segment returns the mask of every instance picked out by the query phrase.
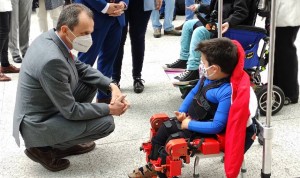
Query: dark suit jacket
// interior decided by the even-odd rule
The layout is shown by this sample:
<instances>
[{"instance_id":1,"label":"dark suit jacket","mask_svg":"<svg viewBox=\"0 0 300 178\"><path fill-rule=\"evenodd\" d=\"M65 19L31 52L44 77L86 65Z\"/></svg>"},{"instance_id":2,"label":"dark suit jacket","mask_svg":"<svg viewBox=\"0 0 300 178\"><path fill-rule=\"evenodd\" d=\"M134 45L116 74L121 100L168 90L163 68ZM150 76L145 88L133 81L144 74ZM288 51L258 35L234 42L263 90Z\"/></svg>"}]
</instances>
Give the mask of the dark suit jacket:
<instances>
[{"instance_id":1,"label":"dark suit jacket","mask_svg":"<svg viewBox=\"0 0 300 178\"><path fill-rule=\"evenodd\" d=\"M121 27L125 26L125 16L123 13L121 16L115 17L111 17L108 15L101 12L109 1L107 0L75 0L74 2L83 4L90 8L93 11L94 15L94 20L95 24L94 28L97 29L97 28L101 28L102 25L108 23L115 18L117 18L121 26ZM115 3L117 3L121 1L125 2L128 6L129 0L115 0Z\"/></svg>"},{"instance_id":2,"label":"dark suit jacket","mask_svg":"<svg viewBox=\"0 0 300 178\"><path fill-rule=\"evenodd\" d=\"M73 93L80 79L84 83L92 85L103 91L107 91L109 84L111 80L103 75L97 70L77 60L73 60L67 48L55 33L55 30L50 30L34 40L28 49L20 70L16 99L15 111L14 112L13 134L19 146L19 129L21 131L26 147L37 147L53 145L67 141L79 135L85 131L86 125L86 120L100 118L109 115L109 109L107 104L93 103L80 103L76 102Z\"/></svg>"},{"instance_id":3,"label":"dark suit jacket","mask_svg":"<svg viewBox=\"0 0 300 178\"><path fill-rule=\"evenodd\" d=\"M255 21L257 8L257 0L224 0L223 3L223 23L227 22L231 25L229 26L242 25L253 25L253 21ZM218 5L217 0L211 0L211 2L208 6L208 4L204 4L200 5L198 11L202 13L208 14L206 18L209 19L210 17L210 13L214 10L218 10Z\"/></svg>"}]
</instances>

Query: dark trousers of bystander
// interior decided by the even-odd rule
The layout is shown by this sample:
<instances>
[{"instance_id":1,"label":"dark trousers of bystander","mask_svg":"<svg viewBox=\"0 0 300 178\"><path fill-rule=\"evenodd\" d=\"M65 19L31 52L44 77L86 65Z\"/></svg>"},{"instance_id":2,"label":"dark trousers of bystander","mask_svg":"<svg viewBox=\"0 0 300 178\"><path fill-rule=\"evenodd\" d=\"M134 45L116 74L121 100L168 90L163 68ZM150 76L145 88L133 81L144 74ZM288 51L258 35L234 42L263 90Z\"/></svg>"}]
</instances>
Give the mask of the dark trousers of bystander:
<instances>
[{"instance_id":1,"label":"dark trousers of bystander","mask_svg":"<svg viewBox=\"0 0 300 178\"><path fill-rule=\"evenodd\" d=\"M129 29L129 34L131 41L132 64L133 68L132 73L133 78L140 78L143 66L145 47L145 34L147 29L147 25L152 11L144 11L144 1L140 0L131 0L127 10L125 12L125 20L126 24L124 28L123 27L121 42L119 50L113 66L113 72L112 77L115 81L119 82L121 78L121 71L124 51L124 47L128 31Z\"/></svg>"},{"instance_id":2,"label":"dark trousers of bystander","mask_svg":"<svg viewBox=\"0 0 300 178\"><path fill-rule=\"evenodd\" d=\"M289 98L291 103L298 103L299 94L298 71L298 64L297 49L294 43L296 39L299 29L299 25L294 27L276 27L275 51L274 70L274 84L282 89L285 95L285 96Z\"/></svg>"},{"instance_id":3,"label":"dark trousers of bystander","mask_svg":"<svg viewBox=\"0 0 300 178\"><path fill-rule=\"evenodd\" d=\"M7 67L10 65L8 61L8 47L9 37L10 25L11 13L10 11L8 12L0 12L0 56L1 66L3 67Z\"/></svg>"}]
</instances>

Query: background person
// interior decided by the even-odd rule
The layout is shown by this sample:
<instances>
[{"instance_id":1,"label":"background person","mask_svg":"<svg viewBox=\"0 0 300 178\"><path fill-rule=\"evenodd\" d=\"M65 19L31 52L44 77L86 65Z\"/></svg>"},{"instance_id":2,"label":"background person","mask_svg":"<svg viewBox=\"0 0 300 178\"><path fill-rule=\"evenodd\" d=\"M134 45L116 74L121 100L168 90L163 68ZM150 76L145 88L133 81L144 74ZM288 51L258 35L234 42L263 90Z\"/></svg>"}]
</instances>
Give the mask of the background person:
<instances>
[{"instance_id":1,"label":"background person","mask_svg":"<svg viewBox=\"0 0 300 178\"><path fill-rule=\"evenodd\" d=\"M40 30L43 33L48 31L49 30L48 25L48 14L49 12L52 21L53 27L56 27L59 15L62 9L64 4L64 0L40 0L38 1L39 7L37 10L37 14Z\"/></svg>"},{"instance_id":2,"label":"background person","mask_svg":"<svg viewBox=\"0 0 300 178\"><path fill-rule=\"evenodd\" d=\"M153 36L155 37L153 38L160 38L161 36L161 30L163 27L164 31L164 35L180 36L181 34L182 33L174 29L174 25L172 24L173 16L175 5L175 1L173 0L165 0L165 6L164 19L163 26L160 22L160 14L159 9L156 9L152 11L151 16L152 25L154 30ZM160 8L162 3L162 0L156 0L156 6Z\"/></svg>"},{"instance_id":3,"label":"background person","mask_svg":"<svg viewBox=\"0 0 300 178\"><path fill-rule=\"evenodd\" d=\"M172 69L176 68L187 69L182 73L174 78L177 79L181 82L186 82L194 80L198 80L199 76L198 68L200 63L201 56L199 52L195 50L198 43L202 41L207 40L214 37L214 33L211 32L197 19L187 21L184 25L181 38L180 49L180 57L174 62L170 64L166 64L165 68ZM237 25L252 25L254 20L254 16L253 12L258 8L253 4L254 0L223 0L223 16L222 33L225 33L229 27ZM207 14L205 19L209 22L211 18L212 12L218 8L217 2L216 0L212 0L210 4L203 4L190 6L189 9L194 11L203 13Z\"/></svg>"},{"instance_id":4,"label":"background person","mask_svg":"<svg viewBox=\"0 0 300 178\"><path fill-rule=\"evenodd\" d=\"M5 73L19 73L19 68L16 67L10 64L8 58L8 50L9 34L10 28L11 14L12 8L11 1L9 0L0 0L0 5L1 3L0 10L0 60L1 64L0 71L0 82L5 81L9 81L12 79L4 74Z\"/></svg>"},{"instance_id":5,"label":"background person","mask_svg":"<svg viewBox=\"0 0 300 178\"><path fill-rule=\"evenodd\" d=\"M277 19L276 23L275 46L274 74L273 82L274 80L274 85L276 85L282 89L286 97L286 104L292 103L293 104L298 103L299 95L298 70L298 64L297 49L294 43L296 39L299 30L300 24L300 10L295 7L300 7L300 1L296 0L285 1L283 0L276 0L276 9Z\"/></svg>"},{"instance_id":6,"label":"background person","mask_svg":"<svg viewBox=\"0 0 300 178\"><path fill-rule=\"evenodd\" d=\"M149 19L151 14L151 12L154 8L159 9L159 6L154 7L154 3L152 4L147 0L131 0L127 10L125 12L125 25L122 31L122 35L120 47L118 51L116 59L114 63L113 68L112 78L115 83L120 87L121 73L122 64L124 52L124 47L128 31L129 31L129 34L131 42L132 66L133 87L135 93L139 93L143 92L144 88L143 82L145 81L141 78L141 74L143 66L145 47L145 36ZM160 3L155 3L158 4Z\"/></svg>"},{"instance_id":7,"label":"background person","mask_svg":"<svg viewBox=\"0 0 300 178\"><path fill-rule=\"evenodd\" d=\"M187 7L189 7L195 4L195 0L185 0L185 21L192 20L194 17L194 12ZM210 4L210 1L212 0L199 0L197 1L201 3L198 4ZM182 30L184 23L183 24L177 27L175 27L175 30ZM203 17L205 17L205 14L202 14Z\"/></svg>"},{"instance_id":8,"label":"background person","mask_svg":"<svg viewBox=\"0 0 300 178\"><path fill-rule=\"evenodd\" d=\"M13 61L16 63L21 63L22 59L25 55L29 45L29 38L31 21L32 5L32 0L11 0L12 4L11 24L11 28L9 36L9 48L10 52L12 55Z\"/></svg>"},{"instance_id":9,"label":"background person","mask_svg":"<svg viewBox=\"0 0 300 178\"><path fill-rule=\"evenodd\" d=\"M73 2L81 3L85 5L93 11L94 15L94 23L95 21L94 32L90 35L92 35L93 43L91 47L88 51L78 53L79 60L87 64L93 66L97 58L97 69L107 77L111 78L113 69L113 64L117 55L120 44L122 34L122 30L125 25L125 17L124 12L127 8L128 0L113 0L109 1L103 0L76 0ZM98 92L96 101L99 102L110 103L111 96L106 93L99 90Z\"/></svg>"}]
</instances>

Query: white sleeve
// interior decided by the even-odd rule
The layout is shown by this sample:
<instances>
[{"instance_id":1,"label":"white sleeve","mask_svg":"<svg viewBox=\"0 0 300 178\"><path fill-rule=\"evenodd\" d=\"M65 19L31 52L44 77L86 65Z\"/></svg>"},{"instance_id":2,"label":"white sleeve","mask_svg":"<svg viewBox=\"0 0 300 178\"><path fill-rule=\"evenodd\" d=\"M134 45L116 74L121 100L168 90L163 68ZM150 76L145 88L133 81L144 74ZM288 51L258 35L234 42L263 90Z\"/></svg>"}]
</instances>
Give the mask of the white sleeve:
<instances>
[{"instance_id":1,"label":"white sleeve","mask_svg":"<svg viewBox=\"0 0 300 178\"><path fill-rule=\"evenodd\" d=\"M101 12L104 14L108 12L107 11L109 7L109 3L107 3L105 7Z\"/></svg>"},{"instance_id":2,"label":"white sleeve","mask_svg":"<svg viewBox=\"0 0 300 178\"><path fill-rule=\"evenodd\" d=\"M248 119L247 123L247 127L251 125L252 123L252 119L256 114L258 106L256 95L253 89L252 88L251 86L250 88L250 98L249 105L250 117Z\"/></svg>"}]
</instances>

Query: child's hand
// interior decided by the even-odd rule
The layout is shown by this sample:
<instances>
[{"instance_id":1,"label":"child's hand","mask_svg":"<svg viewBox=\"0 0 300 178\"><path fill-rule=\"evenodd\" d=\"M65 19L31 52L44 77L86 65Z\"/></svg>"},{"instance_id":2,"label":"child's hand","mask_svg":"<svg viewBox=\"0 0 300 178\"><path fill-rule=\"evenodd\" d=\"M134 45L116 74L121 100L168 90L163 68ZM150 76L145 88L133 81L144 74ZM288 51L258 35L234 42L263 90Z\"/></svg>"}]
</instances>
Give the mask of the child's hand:
<instances>
[{"instance_id":1,"label":"child's hand","mask_svg":"<svg viewBox=\"0 0 300 178\"><path fill-rule=\"evenodd\" d=\"M181 125L181 129L188 129L189 122L192 120L188 117L187 118L183 120Z\"/></svg>"},{"instance_id":2,"label":"child's hand","mask_svg":"<svg viewBox=\"0 0 300 178\"><path fill-rule=\"evenodd\" d=\"M185 118L186 120L186 113L175 111L174 111L176 118L177 116L178 121L182 122Z\"/></svg>"}]
</instances>

